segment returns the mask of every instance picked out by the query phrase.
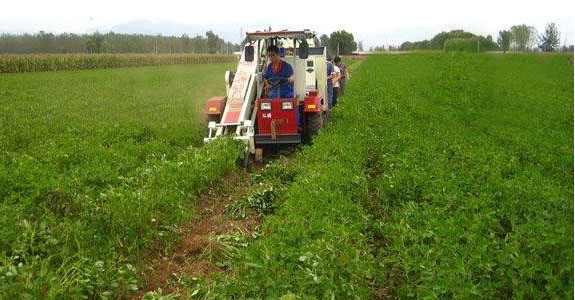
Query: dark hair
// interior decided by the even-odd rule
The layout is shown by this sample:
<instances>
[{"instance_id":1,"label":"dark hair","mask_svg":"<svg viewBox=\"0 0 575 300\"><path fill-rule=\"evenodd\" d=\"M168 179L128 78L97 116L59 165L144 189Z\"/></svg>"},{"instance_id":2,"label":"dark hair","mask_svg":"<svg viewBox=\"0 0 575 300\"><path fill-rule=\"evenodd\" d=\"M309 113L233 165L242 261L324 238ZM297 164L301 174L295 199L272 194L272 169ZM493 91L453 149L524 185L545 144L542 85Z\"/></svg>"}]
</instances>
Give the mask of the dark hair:
<instances>
[{"instance_id":1,"label":"dark hair","mask_svg":"<svg viewBox=\"0 0 575 300\"><path fill-rule=\"evenodd\" d=\"M331 56L327 55L326 58L326 60L331 62L332 61Z\"/></svg>"},{"instance_id":2,"label":"dark hair","mask_svg":"<svg viewBox=\"0 0 575 300\"><path fill-rule=\"evenodd\" d=\"M339 56L335 56L333 60L335 63L340 63L341 61L341 60Z\"/></svg>"},{"instance_id":3,"label":"dark hair","mask_svg":"<svg viewBox=\"0 0 575 300\"><path fill-rule=\"evenodd\" d=\"M267 52L269 53L273 52L274 53L279 54L279 48L275 45L271 45L267 47Z\"/></svg>"}]
</instances>

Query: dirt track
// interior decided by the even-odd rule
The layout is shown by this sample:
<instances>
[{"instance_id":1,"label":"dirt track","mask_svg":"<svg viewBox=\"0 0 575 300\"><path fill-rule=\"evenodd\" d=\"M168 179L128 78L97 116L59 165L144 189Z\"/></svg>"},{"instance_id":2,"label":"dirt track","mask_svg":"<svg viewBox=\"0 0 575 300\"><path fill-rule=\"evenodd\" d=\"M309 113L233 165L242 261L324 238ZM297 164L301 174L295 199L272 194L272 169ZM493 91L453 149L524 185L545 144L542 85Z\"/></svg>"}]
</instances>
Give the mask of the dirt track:
<instances>
[{"instance_id":1,"label":"dirt track","mask_svg":"<svg viewBox=\"0 0 575 300\"><path fill-rule=\"evenodd\" d=\"M215 183L201 195L197 204L197 215L192 221L181 226L179 233L183 236L178 245L166 255L160 252L150 253L144 260L145 269L139 270L144 279L143 288L129 297L129 299L139 299L146 293L160 288L165 293L184 293L182 286L171 284L183 275L190 277L202 276L207 278L215 272L226 272L226 269L217 265L210 255L203 255L213 247L218 247L212 243L212 237L234 231L251 232L260 222L260 217L256 214L252 214L241 220L237 220L225 213L225 206L243 195L247 187L251 185L249 174L243 170L239 170L222 178Z\"/></svg>"}]
</instances>

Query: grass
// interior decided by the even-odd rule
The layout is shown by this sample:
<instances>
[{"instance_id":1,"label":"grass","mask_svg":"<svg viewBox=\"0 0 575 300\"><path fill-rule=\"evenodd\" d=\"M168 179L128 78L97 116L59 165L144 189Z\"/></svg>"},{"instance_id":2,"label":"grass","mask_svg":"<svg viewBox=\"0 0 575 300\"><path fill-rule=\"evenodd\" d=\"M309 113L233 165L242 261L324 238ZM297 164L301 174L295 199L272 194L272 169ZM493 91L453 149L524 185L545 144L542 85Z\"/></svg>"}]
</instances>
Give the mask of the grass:
<instances>
[{"instance_id":1,"label":"grass","mask_svg":"<svg viewBox=\"0 0 575 300\"><path fill-rule=\"evenodd\" d=\"M449 53L414 53L398 55L373 55L361 64L339 106L335 108L330 123L298 157L294 171L297 175L282 195L276 195L274 214L267 217L262 225L263 236L250 240L248 246L235 253L229 276L220 278L217 282L193 287L197 297L205 299L526 299L571 299L573 295L573 76L572 55L508 55Z\"/></svg>"},{"instance_id":2,"label":"grass","mask_svg":"<svg viewBox=\"0 0 575 300\"><path fill-rule=\"evenodd\" d=\"M177 225L193 216L195 196L212 180L235 168L235 160L241 151L234 142L224 140L199 148L190 147L198 144L203 133L203 118L200 113L204 100L211 96L225 93L222 74L233 65L227 64L202 65L12 74L0 76L0 200L0 298L42 298L46 299L113 298L138 288L138 279L133 266L144 249L159 241L172 239Z\"/></svg>"}]
</instances>

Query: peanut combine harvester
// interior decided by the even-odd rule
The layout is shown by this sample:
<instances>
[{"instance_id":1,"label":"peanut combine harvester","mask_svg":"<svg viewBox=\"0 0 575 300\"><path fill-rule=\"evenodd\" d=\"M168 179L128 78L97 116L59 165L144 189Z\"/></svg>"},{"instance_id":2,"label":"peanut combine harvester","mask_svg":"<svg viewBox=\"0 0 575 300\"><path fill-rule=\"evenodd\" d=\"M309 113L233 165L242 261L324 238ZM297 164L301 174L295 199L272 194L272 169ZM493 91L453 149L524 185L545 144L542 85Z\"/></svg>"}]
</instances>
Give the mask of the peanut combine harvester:
<instances>
[{"instance_id":1,"label":"peanut combine harvester","mask_svg":"<svg viewBox=\"0 0 575 300\"><path fill-rule=\"evenodd\" d=\"M248 32L243 43L243 51L236 72L227 71L225 75L226 97L213 97L206 101L204 110L207 125L204 143L231 134L235 139L243 141L246 146L244 165L249 166L250 156L255 155L255 161L262 161L264 146L276 144L298 144L310 139L322 127L329 110L326 89L327 82L326 55L325 47L320 47L316 35L309 30L295 31L282 30L284 31L264 31ZM277 45L281 59L292 66L294 78L293 88L294 98L267 98L267 92L277 86L270 77L265 86L263 75L269 62L266 50L271 45Z\"/></svg>"}]
</instances>

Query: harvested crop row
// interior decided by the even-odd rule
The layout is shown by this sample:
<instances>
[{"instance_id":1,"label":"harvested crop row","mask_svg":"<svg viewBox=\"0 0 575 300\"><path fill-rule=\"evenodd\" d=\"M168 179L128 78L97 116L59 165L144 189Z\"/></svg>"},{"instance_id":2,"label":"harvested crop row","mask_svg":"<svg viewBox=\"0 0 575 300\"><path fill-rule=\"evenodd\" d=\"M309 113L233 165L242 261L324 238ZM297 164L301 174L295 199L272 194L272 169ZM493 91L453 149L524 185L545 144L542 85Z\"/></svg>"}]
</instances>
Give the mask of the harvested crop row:
<instances>
[{"instance_id":1,"label":"harvested crop row","mask_svg":"<svg viewBox=\"0 0 575 300\"><path fill-rule=\"evenodd\" d=\"M325 130L298 157L297 177L285 194L285 201L274 216L266 218L263 225L264 237L253 240L248 247L238 253L230 273L235 275L218 281L214 286L194 286L194 294L211 299L346 299L392 298L415 299L511 299L567 299L573 296L573 149L573 68L567 62L573 56L429 54L371 56L363 63Z\"/></svg>"},{"instance_id":2,"label":"harvested crop row","mask_svg":"<svg viewBox=\"0 0 575 300\"><path fill-rule=\"evenodd\" d=\"M214 54L30 54L14 55L10 54L0 55L0 73L12 73L25 72L48 71L71 70L108 68L136 67L149 66L171 65L215 63L236 62L238 58L234 55Z\"/></svg>"},{"instance_id":3,"label":"harvested crop row","mask_svg":"<svg viewBox=\"0 0 575 300\"><path fill-rule=\"evenodd\" d=\"M97 194L88 192L84 194L74 187L74 182L50 182L50 173L43 173L42 162L32 157L7 152L1 159L0 168L0 197L4 199L0 214L0 299L20 299L28 297L39 299L115 298L138 288L137 276L133 265L141 255L143 250L163 240L172 240L179 224L193 216L196 196L208 183L235 168L236 159L243 150L236 141L222 139L200 148L188 148L172 159L163 157L149 158L148 163L139 168L128 177L120 177L111 182ZM22 173L26 178L17 175Z\"/></svg>"}]
</instances>

